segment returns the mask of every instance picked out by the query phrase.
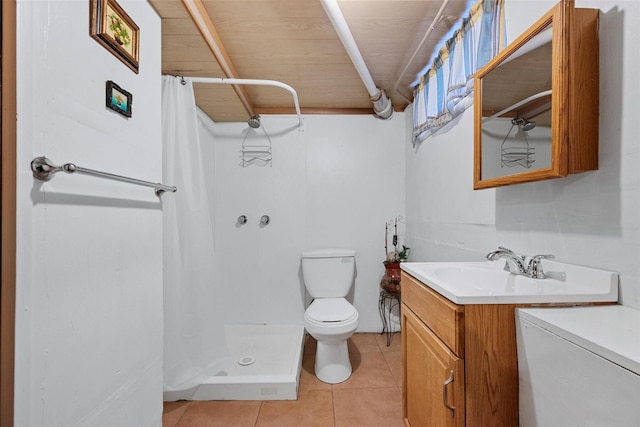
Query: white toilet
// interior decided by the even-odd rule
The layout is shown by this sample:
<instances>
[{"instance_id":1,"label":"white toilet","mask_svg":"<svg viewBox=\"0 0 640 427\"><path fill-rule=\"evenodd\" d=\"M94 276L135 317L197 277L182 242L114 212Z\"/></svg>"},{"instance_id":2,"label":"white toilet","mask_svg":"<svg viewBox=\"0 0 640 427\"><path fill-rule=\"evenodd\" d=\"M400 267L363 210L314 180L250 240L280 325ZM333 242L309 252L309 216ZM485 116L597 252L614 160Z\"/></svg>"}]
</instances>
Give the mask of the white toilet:
<instances>
[{"instance_id":1,"label":"white toilet","mask_svg":"<svg viewBox=\"0 0 640 427\"><path fill-rule=\"evenodd\" d=\"M355 269L355 251L347 249L321 249L304 251L302 255L302 267L303 277L307 291L314 300L304 313L304 325L308 333L317 340L317 347L315 361L315 373L318 379L326 383L334 384L347 380L351 374L352 370L348 352L347 340L355 331L358 325L358 312L345 298L353 284Z\"/></svg>"}]
</instances>

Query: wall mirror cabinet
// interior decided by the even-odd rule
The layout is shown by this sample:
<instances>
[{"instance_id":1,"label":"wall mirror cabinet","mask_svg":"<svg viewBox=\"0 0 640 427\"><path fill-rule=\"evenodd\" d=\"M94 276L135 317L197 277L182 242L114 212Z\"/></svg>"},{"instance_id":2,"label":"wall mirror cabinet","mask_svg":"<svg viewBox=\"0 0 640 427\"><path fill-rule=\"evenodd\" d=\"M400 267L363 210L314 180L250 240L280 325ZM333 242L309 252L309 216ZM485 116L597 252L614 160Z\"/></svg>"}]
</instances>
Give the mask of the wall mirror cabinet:
<instances>
[{"instance_id":1,"label":"wall mirror cabinet","mask_svg":"<svg viewBox=\"0 0 640 427\"><path fill-rule=\"evenodd\" d=\"M561 177L598 168L598 92L599 88L598 61L598 9L575 9L573 0L563 0L476 73L474 79L474 190Z\"/></svg>"}]
</instances>

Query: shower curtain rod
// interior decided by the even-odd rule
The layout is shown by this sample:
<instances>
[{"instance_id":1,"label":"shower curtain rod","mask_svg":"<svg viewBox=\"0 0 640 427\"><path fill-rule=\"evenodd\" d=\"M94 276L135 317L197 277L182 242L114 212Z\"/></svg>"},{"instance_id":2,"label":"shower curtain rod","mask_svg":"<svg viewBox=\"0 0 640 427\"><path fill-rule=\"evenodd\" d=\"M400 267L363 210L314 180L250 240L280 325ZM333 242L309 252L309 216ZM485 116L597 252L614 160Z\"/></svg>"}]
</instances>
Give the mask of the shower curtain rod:
<instances>
[{"instance_id":1,"label":"shower curtain rod","mask_svg":"<svg viewBox=\"0 0 640 427\"><path fill-rule=\"evenodd\" d=\"M546 90L548 91L543 91L536 94L530 96L492 115L483 119L483 123L484 122L491 120L502 115L530 102L536 99L552 95L552 90Z\"/></svg>"},{"instance_id":2,"label":"shower curtain rod","mask_svg":"<svg viewBox=\"0 0 640 427\"><path fill-rule=\"evenodd\" d=\"M294 88L284 83L275 80L255 79L227 78L189 77L180 77L184 80L188 79L193 83L199 83L222 84L234 85L238 84L243 85L262 85L279 87L288 91L292 94L296 112L298 117L298 126L302 128L303 124L302 115L301 115L297 93Z\"/></svg>"},{"instance_id":3,"label":"shower curtain rod","mask_svg":"<svg viewBox=\"0 0 640 427\"><path fill-rule=\"evenodd\" d=\"M62 171L70 174L77 173L89 175L103 178L118 181L154 188L155 192L158 197L167 191L176 192L177 188L174 186L169 186L162 184L145 181L104 172L94 170L77 166L72 163L67 163L61 166L57 166L44 156L33 158L31 165L31 169L35 178L43 181L47 181L51 179L55 173Z\"/></svg>"}]
</instances>

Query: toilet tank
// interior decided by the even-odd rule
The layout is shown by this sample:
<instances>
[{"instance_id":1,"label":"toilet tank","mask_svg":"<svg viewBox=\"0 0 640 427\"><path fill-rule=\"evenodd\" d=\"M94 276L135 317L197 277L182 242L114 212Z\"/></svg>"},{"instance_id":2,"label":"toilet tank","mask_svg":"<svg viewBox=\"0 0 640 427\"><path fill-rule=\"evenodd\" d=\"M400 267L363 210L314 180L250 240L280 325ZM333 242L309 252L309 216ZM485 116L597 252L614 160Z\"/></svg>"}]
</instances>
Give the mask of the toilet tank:
<instances>
[{"instance_id":1,"label":"toilet tank","mask_svg":"<svg viewBox=\"0 0 640 427\"><path fill-rule=\"evenodd\" d=\"M304 282L307 290L311 297L318 298L344 297L348 294L353 282L355 270L355 250L349 249L316 249L302 252L302 269Z\"/></svg>"}]
</instances>

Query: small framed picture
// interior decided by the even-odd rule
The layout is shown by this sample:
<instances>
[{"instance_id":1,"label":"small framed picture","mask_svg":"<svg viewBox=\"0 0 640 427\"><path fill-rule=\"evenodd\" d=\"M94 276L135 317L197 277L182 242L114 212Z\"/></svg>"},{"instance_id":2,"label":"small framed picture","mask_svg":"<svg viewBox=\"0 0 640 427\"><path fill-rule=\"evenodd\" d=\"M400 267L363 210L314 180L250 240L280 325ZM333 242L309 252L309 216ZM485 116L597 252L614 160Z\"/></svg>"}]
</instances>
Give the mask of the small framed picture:
<instances>
[{"instance_id":1,"label":"small framed picture","mask_svg":"<svg viewBox=\"0 0 640 427\"><path fill-rule=\"evenodd\" d=\"M120 6L115 0L90 0L90 35L137 74L139 69L139 28Z\"/></svg>"},{"instance_id":2,"label":"small framed picture","mask_svg":"<svg viewBox=\"0 0 640 427\"><path fill-rule=\"evenodd\" d=\"M132 104L132 94L123 89L112 81L106 81L106 107L126 117L132 117L132 112L131 106Z\"/></svg>"}]
</instances>

